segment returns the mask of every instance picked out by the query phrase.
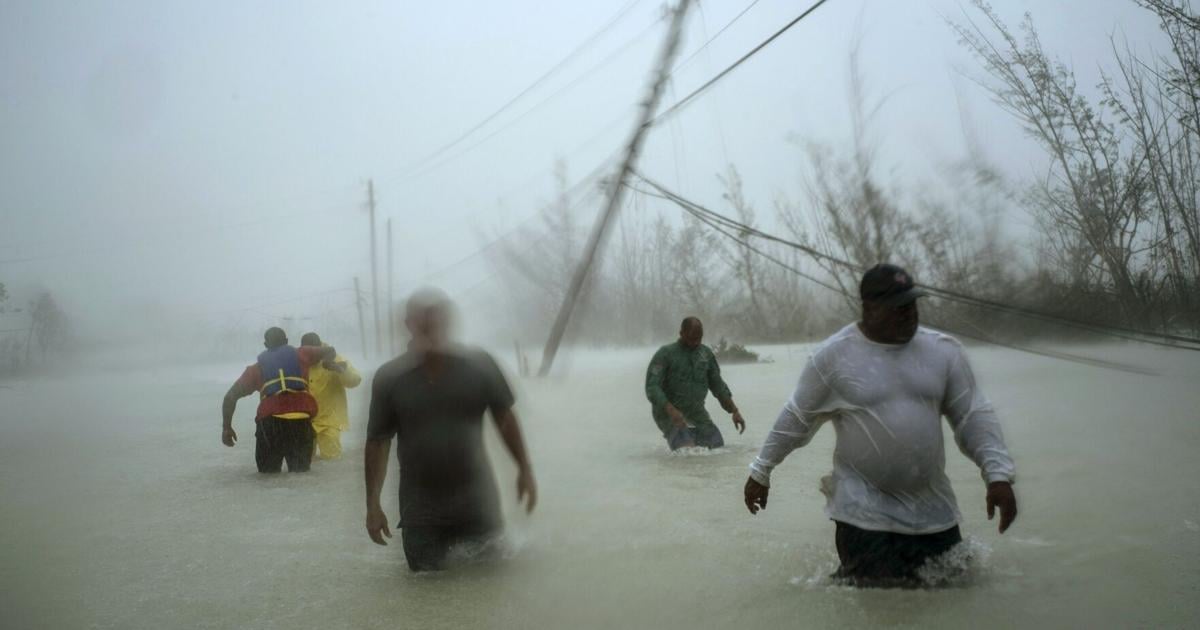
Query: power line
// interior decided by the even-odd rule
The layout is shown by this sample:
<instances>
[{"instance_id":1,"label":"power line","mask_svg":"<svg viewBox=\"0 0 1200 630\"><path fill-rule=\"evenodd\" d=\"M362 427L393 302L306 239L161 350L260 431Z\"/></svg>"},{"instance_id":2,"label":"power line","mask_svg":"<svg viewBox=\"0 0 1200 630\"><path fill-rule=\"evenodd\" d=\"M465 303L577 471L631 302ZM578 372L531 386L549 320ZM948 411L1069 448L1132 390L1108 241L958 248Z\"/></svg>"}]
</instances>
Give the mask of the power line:
<instances>
[{"instance_id":1,"label":"power line","mask_svg":"<svg viewBox=\"0 0 1200 630\"><path fill-rule=\"evenodd\" d=\"M770 254L756 248L736 235L730 233L720 224L704 214L685 205L676 203L686 212L707 226L728 237L745 245L748 249L798 275L818 285L835 292L846 294L844 290L826 282L785 262L779 260ZM669 201L676 202L670 197L633 187L629 187L634 191L649 196Z\"/></svg>"},{"instance_id":2,"label":"power line","mask_svg":"<svg viewBox=\"0 0 1200 630\"><path fill-rule=\"evenodd\" d=\"M407 179L431 172L467 154L513 127L558 97L577 86L616 59L641 40L662 20L660 19L651 24L617 48L607 56L571 81L558 89L488 134L457 152L443 158L434 163L419 168L405 177Z\"/></svg>"},{"instance_id":3,"label":"power line","mask_svg":"<svg viewBox=\"0 0 1200 630\"><path fill-rule=\"evenodd\" d=\"M725 164L731 164L728 147L716 101L709 100L709 107L720 144ZM757 4L759 0L755 0L722 28L709 41L713 40L736 22L743 15ZM707 20L703 2L699 6L702 30L707 37ZM713 70L712 55L705 50L706 69L710 74Z\"/></svg>"},{"instance_id":4,"label":"power line","mask_svg":"<svg viewBox=\"0 0 1200 630\"><path fill-rule=\"evenodd\" d=\"M661 17L616 48L611 53L570 81L485 136L460 150L433 163L416 166L403 178L407 179L428 173L458 159L506 131L563 94L573 89L600 70L614 61L639 42L661 22ZM760 1L754 0L672 70L668 76L672 77L708 47ZM425 158L422 162L430 162L483 126L482 122L475 127L470 132L449 145ZM493 114L485 123L495 118ZM505 109L513 102L505 104Z\"/></svg>"},{"instance_id":5,"label":"power line","mask_svg":"<svg viewBox=\"0 0 1200 630\"><path fill-rule=\"evenodd\" d=\"M656 125L664 119L675 114L694 99L726 76L735 69L805 18L829 0L819 0L802 13L733 63L689 94L669 107L649 122L651 126Z\"/></svg>"},{"instance_id":6,"label":"power line","mask_svg":"<svg viewBox=\"0 0 1200 630\"><path fill-rule=\"evenodd\" d=\"M1104 325L1081 321L1028 308L998 302L931 285L921 284L922 288L932 295L946 300L1038 319L1113 337L1174 348L1200 350L1200 339L1114 325ZM854 271L861 271L860 265L835 257L805 245L770 234L699 205L686 199L638 173L638 177L671 201L690 212L695 211L742 233L778 243L804 252L812 257L824 260Z\"/></svg>"},{"instance_id":7,"label":"power line","mask_svg":"<svg viewBox=\"0 0 1200 630\"><path fill-rule=\"evenodd\" d=\"M1200 344L1200 339L1110 325L1099 325L1034 310L975 297L935 286L922 284L922 288L943 299L1035 318L1114 337L1175 348L1182 347L1170 341L1188 344ZM822 259L856 272L861 271L860 265L826 254L808 246L764 232L692 202L639 175L647 183L664 194L668 199L683 207L689 207L707 215L724 224L743 233L779 243L804 252L815 258ZM1187 348L1196 350L1200 348Z\"/></svg>"},{"instance_id":8,"label":"power line","mask_svg":"<svg viewBox=\"0 0 1200 630\"><path fill-rule=\"evenodd\" d=\"M755 6L757 5L760 0L753 0L713 35L709 38L700 46L675 66L672 71L672 75L684 68L711 44ZM699 3L698 6L703 16L703 3Z\"/></svg>"},{"instance_id":9,"label":"power line","mask_svg":"<svg viewBox=\"0 0 1200 630\"><path fill-rule=\"evenodd\" d=\"M418 171L422 169L422 164L431 161L457 145L500 115L522 98L565 67L580 54L617 24L640 0L630 0L606 23L598 30L578 45L548 70L491 113L449 142L440 147L408 168L409 173L406 178L416 175Z\"/></svg>"},{"instance_id":10,"label":"power line","mask_svg":"<svg viewBox=\"0 0 1200 630\"><path fill-rule=\"evenodd\" d=\"M963 332L960 328L946 326L941 323L935 323L935 327L952 333L961 337L1036 355L1093 366L1147 375L1158 375L1155 371L1135 366L1062 352L1032 348L999 340L979 330L976 334ZM685 206L681 206L687 212L706 225L771 262L822 287L846 297L854 298L847 291L817 278L783 261L752 245L744 238L731 233L711 219L703 214ZM638 190L638 192L662 199L666 197L645 191Z\"/></svg>"}]
</instances>

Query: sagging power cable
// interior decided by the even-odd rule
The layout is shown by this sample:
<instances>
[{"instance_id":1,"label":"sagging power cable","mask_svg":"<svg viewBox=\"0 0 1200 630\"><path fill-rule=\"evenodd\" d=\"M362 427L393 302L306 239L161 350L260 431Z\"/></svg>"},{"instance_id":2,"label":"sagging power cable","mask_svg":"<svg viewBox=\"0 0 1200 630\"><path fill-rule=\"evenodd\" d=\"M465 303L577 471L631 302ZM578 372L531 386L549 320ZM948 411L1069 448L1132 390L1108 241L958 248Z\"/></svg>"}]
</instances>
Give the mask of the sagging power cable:
<instances>
[{"instance_id":1,"label":"sagging power cable","mask_svg":"<svg viewBox=\"0 0 1200 630\"><path fill-rule=\"evenodd\" d=\"M671 74L673 75L689 65L700 53L705 51L708 47L711 44L738 21L757 4L761 0L752 0L752 1L702 44L674 67ZM703 11L701 3L698 7Z\"/></svg>"},{"instance_id":2,"label":"sagging power cable","mask_svg":"<svg viewBox=\"0 0 1200 630\"><path fill-rule=\"evenodd\" d=\"M540 83L540 79L507 102L499 109L466 131L459 137L430 154L410 167L403 179L410 179L436 170L471 152L524 120L548 104L579 85L616 60L641 41L661 22L660 18L643 29L617 47L595 64L589 67L567 83L482 137L453 153L444 155L451 149L463 142L507 110ZM760 1L754 0L732 18L715 34L709 38L673 69L669 76L673 76L703 52L727 30Z\"/></svg>"},{"instance_id":3,"label":"sagging power cable","mask_svg":"<svg viewBox=\"0 0 1200 630\"><path fill-rule=\"evenodd\" d=\"M424 168L428 163L459 144L507 110L522 98L553 76L604 35L625 17L634 6L642 0L630 0L598 30L578 45L549 69L491 113L453 139L416 162L406 170L411 175Z\"/></svg>"},{"instance_id":4,"label":"sagging power cable","mask_svg":"<svg viewBox=\"0 0 1200 630\"><path fill-rule=\"evenodd\" d=\"M1200 339L1185 336L1112 325L1104 325L1085 322L1024 307L1002 303L927 284L920 285L933 296L967 305L1009 313L1058 324L1112 337L1169 347L1200 351ZM683 197L641 174L636 172L637 177L660 193L663 197L690 212L699 213L728 228L736 230L741 233L778 243L803 252L814 258L826 261L856 272L862 272L860 265L828 254L806 245L768 233L709 209Z\"/></svg>"},{"instance_id":5,"label":"sagging power cable","mask_svg":"<svg viewBox=\"0 0 1200 630\"><path fill-rule=\"evenodd\" d=\"M1021 352L1097 367L1146 375L1157 375L1158 372L1137 366L1050 350L1042 350L999 340L981 331L976 326L977 333L968 333L957 327L946 326L944 322L935 322L934 327L964 338L1002 347ZM852 295L843 289L813 276L751 244L744 238L733 233L709 217L686 206L680 206L689 214L715 231L745 247L750 251L788 271L842 296L853 299ZM664 196L631 187L635 191L653 197L670 200Z\"/></svg>"},{"instance_id":6,"label":"sagging power cable","mask_svg":"<svg viewBox=\"0 0 1200 630\"><path fill-rule=\"evenodd\" d=\"M418 167L404 177L411 178L432 172L466 155L517 125L554 100L579 85L629 50L643 39L659 24L660 20L651 24L618 47L600 61L586 70L574 79L564 85L483 136L455 152L434 161L435 156L431 156L427 164Z\"/></svg>"}]
</instances>

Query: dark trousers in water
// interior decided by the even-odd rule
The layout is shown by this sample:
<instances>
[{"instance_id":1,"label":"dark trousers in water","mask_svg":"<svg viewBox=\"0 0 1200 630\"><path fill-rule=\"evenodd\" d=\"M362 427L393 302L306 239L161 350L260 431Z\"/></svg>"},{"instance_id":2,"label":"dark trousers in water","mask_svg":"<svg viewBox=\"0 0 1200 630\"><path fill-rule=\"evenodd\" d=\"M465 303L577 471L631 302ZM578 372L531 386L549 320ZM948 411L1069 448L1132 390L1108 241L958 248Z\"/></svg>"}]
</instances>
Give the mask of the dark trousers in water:
<instances>
[{"instance_id":1,"label":"dark trousers in water","mask_svg":"<svg viewBox=\"0 0 1200 630\"><path fill-rule=\"evenodd\" d=\"M409 568L412 572L435 571L445 569L447 557L452 547L464 547L468 554L477 553L486 548L496 537L498 532L496 527L488 524L465 524L467 525L402 527L401 532L403 548Z\"/></svg>"},{"instance_id":2,"label":"dark trousers in water","mask_svg":"<svg viewBox=\"0 0 1200 630\"><path fill-rule=\"evenodd\" d=\"M715 424L708 423L686 428L672 427L666 436L669 448L673 451L690 444L697 447L704 447L712 449L724 446L723 435Z\"/></svg>"},{"instance_id":3,"label":"dark trousers in water","mask_svg":"<svg viewBox=\"0 0 1200 630\"><path fill-rule=\"evenodd\" d=\"M278 473L282 471L282 463L286 460L289 473L309 471L312 457L314 435L311 420L305 419L284 419L273 417L268 417L257 420L255 458L259 473Z\"/></svg>"},{"instance_id":4,"label":"dark trousers in water","mask_svg":"<svg viewBox=\"0 0 1200 630\"><path fill-rule=\"evenodd\" d=\"M958 525L941 532L922 535L909 535L896 533L864 530L836 520L836 546L841 565L834 577L849 580L860 586L919 586L918 571L928 560L944 553L963 540Z\"/></svg>"}]
</instances>

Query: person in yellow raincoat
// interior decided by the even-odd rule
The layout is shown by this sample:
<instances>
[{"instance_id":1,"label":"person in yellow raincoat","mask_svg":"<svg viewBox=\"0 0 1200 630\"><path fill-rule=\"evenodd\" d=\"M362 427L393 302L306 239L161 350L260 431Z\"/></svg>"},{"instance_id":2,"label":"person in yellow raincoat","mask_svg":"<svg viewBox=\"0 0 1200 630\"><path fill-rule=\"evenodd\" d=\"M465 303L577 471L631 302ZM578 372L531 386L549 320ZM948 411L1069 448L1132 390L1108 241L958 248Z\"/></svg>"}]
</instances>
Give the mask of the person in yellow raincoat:
<instances>
[{"instance_id":1,"label":"person in yellow raincoat","mask_svg":"<svg viewBox=\"0 0 1200 630\"><path fill-rule=\"evenodd\" d=\"M308 390L318 402L318 414L311 420L315 435L314 446L314 455L321 460L331 460L340 458L342 454L340 434L349 427L346 390L358 386L362 379L358 371L342 355L338 355L331 361L327 360L310 368L308 378ZM316 332L308 332L301 339L301 346L324 346Z\"/></svg>"}]
</instances>

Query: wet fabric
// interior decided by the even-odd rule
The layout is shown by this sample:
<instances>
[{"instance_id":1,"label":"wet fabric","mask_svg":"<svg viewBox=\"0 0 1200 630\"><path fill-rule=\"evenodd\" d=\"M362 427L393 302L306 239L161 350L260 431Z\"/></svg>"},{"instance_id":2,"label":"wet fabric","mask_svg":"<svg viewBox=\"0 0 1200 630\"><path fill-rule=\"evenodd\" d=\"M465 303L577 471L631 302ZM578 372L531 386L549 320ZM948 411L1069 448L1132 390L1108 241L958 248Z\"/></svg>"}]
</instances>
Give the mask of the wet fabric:
<instances>
[{"instance_id":1,"label":"wet fabric","mask_svg":"<svg viewBox=\"0 0 1200 630\"><path fill-rule=\"evenodd\" d=\"M785 405L751 468L751 477L768 486L772 469L794 450L807 444L822 424L831 420L837 433L832 477L825 512L831 518L866 530L921 534L943 531L956 525L960 517L952 488L946 475L941 416L946 416L959 449L980 467L985 482L1012 481L1016 472L992 406L979 389L960 343L950 336L922 327L907 344L882 344L868 340L855 324L850 324L821 344L810 357L793 394Z\"/></svg>"},{"instance_id":2,"label":"wet fabric","mask_svg":"<svg viewBox=\"0 0 1200 630\"><path fill-rule=\"evenodd\" d=\"M666 438L669 448L673 451L689 446L702 447L712 449L724 446L723 436L716 424L709 424L683 428L671 426Z\"/></svg>"},{"instance_id":3,"label":"wet fabric","mask_svg":"<svg viewBox=\"0 0 1200 630\"><path fill-rule=\"evenodd\" d=\"M677 341L660 348L653 357L647 369L645 384L645 393L652 406L653 419L664 436L668 438L674 426L664 407L668 401L681 412L689 426L715 426L704 405L707 395L710 391L719 401L731 398L730 390L721 377L718 363L711 349L703 344L693 348Z\"/></svg>"},{"instance_id":4,"label":"wet fabric","mask_svg":"<svg viewBox=\"0 0 1200 630\"><path fill-rule=\"evenodd\" d=\"M256 436L255 457L259 473L277 473L282 471L282 464L286 461L289 472L305 472L310 469L313 447L313 430L310 422L306 420L283 419L271 417L259 419L256 423Z\"/></svg>"},{"instance_id":5,"label":"wet fabric","mask_svg":"<svg viewBox=\"0 0 1200 630\"><path fill-rule=\"evenodd\" d=\"M477 556L485 551L498 539L499 531L495 525L487 523L465 523L454 526L427 526L405 527L401 529L402 544L408 566L412 572L435 571L444 569L452 550L459 551L468 556Z\"/></svg>"},{"instance_id":6,"label":"wet fabric","mask_svg":"<svg viewBox=\"0 0 1200 630\"><path fill-rule=\"evenodd\" d=\"M341 430L331 427L319 427L313 426L314 433L313 456L321 460L335 460L340 459L343 453L343 449L341 443Z\"/></svg>"},{"instance_id":7,"label":"wet fabric","mask_svg":"<svg viewBox=\"0 0 1200 630\"><path fill-rule=\"evenodd\" d=\"M483 446L483 414L488 410L496 414L512 408L514 398L507 381L492 358L481 350L456 348L444 354L440 372L432 376L422 365L420 356L410 352L381 366L374 376L367 433L369 440L396 439L396 450L400 465L399 502L402 527L455 526L467 523L499 526L501 521L496 481Z\"/></svg>"},{"instance_id":8,"label":"wet fabric","mask_svg":"<svg viewBox=\"0 0 1200 630\"><path fill-rule=\"evenodd\" d=\"M317 363L310 368L308 380L310 392L317 401L318 409L317 415L312 419L313 428L316 433L316 453L319 459L338 459L342 453L340 438L341 432L349 428L349 419L346 390L358 386L362 379L360 374L348 360L339 355L333 361L344 368L341 372L324 368L323 363Z\"/></svg>"},{"instance_id":9,"label":"wet fabric","mask_svg":"<svg viewBox=\"0 0 1200 630\"><path fill-rule=\"evenodd\" d=\"M887 587L903 586L912 587L921 585L918 572L928 561L945 553L963 540L958 526L939 532L920 535L912 535L865 530L843 522L836 522L836 546L841 566L833 577L847 580L858 586L870 586Z\"/></svg>"}]
</instances>

